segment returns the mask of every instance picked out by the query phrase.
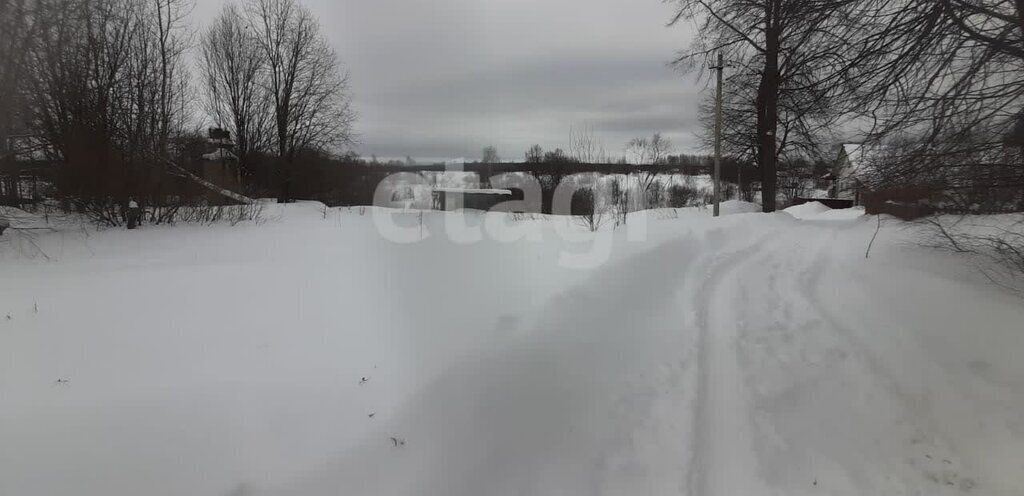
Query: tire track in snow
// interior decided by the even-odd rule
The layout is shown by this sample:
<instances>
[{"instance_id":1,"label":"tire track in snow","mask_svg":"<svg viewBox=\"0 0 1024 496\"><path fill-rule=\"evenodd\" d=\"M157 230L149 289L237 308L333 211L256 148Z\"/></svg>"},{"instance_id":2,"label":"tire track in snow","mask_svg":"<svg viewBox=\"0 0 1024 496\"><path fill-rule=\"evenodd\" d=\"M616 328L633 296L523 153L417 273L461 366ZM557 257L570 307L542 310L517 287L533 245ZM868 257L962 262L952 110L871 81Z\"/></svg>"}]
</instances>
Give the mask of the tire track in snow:
<instances>
[{"instance_id":1,"label":"tire track in snow","mask_svg":"<svg viewBox=\"0 0 1024 496\"><path fill-rule=\"evenodd\" d=\"M752 444L752 422L744 383L737 356L737 325L732 304L738 292L738 275L742 269L751 263L750 256L762 249L766 243L781 236L785 230L779 230L760 238L743 248L710 258L710 267L702 284L694 296L700 328L699 371L700 389L697 396L695 423L695 449L689 476L689 493L694 496L739 496L758 493L763 486L756 478L757 463Z\"/></svg>"},{"instance_id":2,"label":"tire track in snow","mask_svg":"<svg viewBox=\"0 0 1024 496\"><path fill-rule=\"evenodd\" d=\"M953 448L912 400L854 329L837 319L821 293L829 287L822 282L842 280L849 284L849 278L826 277L831 264L847 262L831 256L842 232L857 226L811 224L804 222L784 238L766 242L763 252L748 262L747 282L782 310L782 320L774 324L784 326L789 332L810 326L812 334L796 334L793 343L776 342L781 348L762 349L748 378L767 388L765 392L749 391L750 413L758 412L758 425L770 426L771 432L756 431L751 439L758 457L784 454L786 461L780 464L761 457L760 469L776 476L750 487L737 486L735 481L728 492L716 491L707 494L764 494L772 485L783 494L802 494L807 488L805 478L835 494L958 494L969 491L976 481L962 475L969 470ZM740 328L740 340L770 338L770 322L764 322L764 313L754 313L746 321L758 323L751 329ZM764 343L741 341L740 358ZM873 398L871 408L860 408L857 398ZM855 283L859 287L846 293L871 291L866 285ZM775 383L784 378L787 387L779 389ZM756 468L758 460L743 460ZM852 417L837 423L845 414ZM763 363L764 358L778 361Z\"/></svg>"},{"instance_id":3,"label":"tire track in snow","mask_svg":"<svg viewBox=\"0 0 1024 496\"><path fill-rule=\"evenodd\" d=\"M869 372L873 384L903 409L905 417L910 420L904 431L908 452L904 462L922 472L925 478L935 485L925 484L922 489L937 494L968 492L977 482L969 475L976 473L976 469L962 454L953 440L946 436L942 427L933 417L930 410L934 407L927 402L922 404L921 397L927 397L928 392L910 390L900 381L898 375L886 365L884 360L849 322L840 318L819 293L819 289L827 278L829 259L824 249L818 249L808 269L796 275L799 280L796 296L806 302L839 340L846 344L852 358L858 362ZM864 293L870 291L870 286L859 277L843 278ZM919 368L929 365L925 358L919 355L903 354ZM904 346L911 346L911 351L904 348L903 352L921 353L911 345ZM837 240L840 234L839 230L833 232L832 241ZM945 465L938 463L935 458L944 459Z\"/></svg>"}]
</instances>

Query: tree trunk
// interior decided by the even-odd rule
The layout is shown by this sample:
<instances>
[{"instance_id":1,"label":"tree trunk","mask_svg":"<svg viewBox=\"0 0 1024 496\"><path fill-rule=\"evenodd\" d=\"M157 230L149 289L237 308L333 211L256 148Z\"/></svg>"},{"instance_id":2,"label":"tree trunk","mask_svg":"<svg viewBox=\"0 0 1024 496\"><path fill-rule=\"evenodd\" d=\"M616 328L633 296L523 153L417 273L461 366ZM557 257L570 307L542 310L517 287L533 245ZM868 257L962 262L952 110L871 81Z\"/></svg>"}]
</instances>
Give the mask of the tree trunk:
<instances>
[{"instance_id":1,"label":"tree trunk","mask_svg":"<svg viewBox=\"0 0 1024 496\"><path fill-rule=\"evenodd\" d=\"M281 110L279 105L277 121L278 137L278 158L277 162L279 187L278 203L288 203L290 194L290 157L288 156L287 133L287 110Z\"/></svg>"},{"instance_id":2,"label":"tree trunk","mask_svg":"<svg viewBox=\"0 0 1024 496\"><path fill-rule=\"evenodd\" d=\"M277 161L278 169L278 180L279 192L278 203L285 203L289 202L291 193L290 188L291 184L291 165L289 156L284 156L280 156Z\"/></svg>"},{"instance_id":3,"label":"tree trunk","mask_svg":"<svg viewBox=\"0 0 1024 496\"><path fill-rule=\"evenodd\" d=\"M768 2L769 7L766 18L765 59L757 97L758 162L761 175L762 191L761 199L763 212L772 212L776 210L777 172L776 141L778 122L779 76L778 70L779 32L773 21L771 6L775 2Z\"/></svg>"}]
</instances>

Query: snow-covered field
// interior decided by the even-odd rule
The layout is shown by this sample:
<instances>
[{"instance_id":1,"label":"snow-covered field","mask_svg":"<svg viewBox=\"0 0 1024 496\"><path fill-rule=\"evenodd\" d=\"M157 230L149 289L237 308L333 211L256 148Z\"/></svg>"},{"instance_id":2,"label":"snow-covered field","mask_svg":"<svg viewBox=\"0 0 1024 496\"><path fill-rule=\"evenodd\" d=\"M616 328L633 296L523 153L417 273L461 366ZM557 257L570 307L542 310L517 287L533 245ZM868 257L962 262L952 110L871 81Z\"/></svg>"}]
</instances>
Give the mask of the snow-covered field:
<instances>
[{"instance_id":1,"label":"snow-covered field","mask_svg":"<svg viewBox=\"0 0 1024 496\"><path fill-rule=\"evenodd\" d=\"M146 227L137 231L64 228L25 239L9 232L0 238L0 496L489 495L952 495L1018 495L1024 487L1024 301L989 283L965 258L918 247L913 229L894 220L885 222L866 260L864 255L877 223L855 211L829 211L813 204L777 214L744 213L751 205L729 203L717 220L701 208L635 213L627 228L590 232L570 219L534 216L513 221L503 214L408 212L398 214L402 232L422 242L395 243L379 225L380 209L325 209L316 203L270 208L262 225Z\"/></svg>"}]
</instances>

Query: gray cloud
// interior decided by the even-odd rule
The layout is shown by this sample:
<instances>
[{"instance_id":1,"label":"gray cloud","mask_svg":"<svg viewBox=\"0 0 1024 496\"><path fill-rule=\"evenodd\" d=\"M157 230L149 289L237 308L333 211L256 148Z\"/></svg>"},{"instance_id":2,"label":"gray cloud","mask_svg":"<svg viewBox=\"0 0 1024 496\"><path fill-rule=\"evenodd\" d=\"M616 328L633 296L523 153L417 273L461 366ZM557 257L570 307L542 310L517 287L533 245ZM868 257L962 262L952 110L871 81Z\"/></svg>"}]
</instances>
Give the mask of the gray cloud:
<instances>
[{"instance_id":1,"label":"gray cloud","mask_svg":"<svg viewBox=\"0 0 1024 496\"><path fill-rule=\"evenodd\" d=\"M683 151L696 148L696 110L702 88L691 75L683 76L665 65L690 37L685 27L665 28L673 8L656 0L418 0L305 0L305 4L319 17L323 28L350 71L361 140L358 150L365 155L433 157L476 157L483 146L494 143L503 157L517 158L534 142L547 148L566 147L570 126L589 126L611 155L617 155L628 138L662 131ZM223 1L200 1L193 14L200 25L217 12Z\"/></svg>"}]
</instances>

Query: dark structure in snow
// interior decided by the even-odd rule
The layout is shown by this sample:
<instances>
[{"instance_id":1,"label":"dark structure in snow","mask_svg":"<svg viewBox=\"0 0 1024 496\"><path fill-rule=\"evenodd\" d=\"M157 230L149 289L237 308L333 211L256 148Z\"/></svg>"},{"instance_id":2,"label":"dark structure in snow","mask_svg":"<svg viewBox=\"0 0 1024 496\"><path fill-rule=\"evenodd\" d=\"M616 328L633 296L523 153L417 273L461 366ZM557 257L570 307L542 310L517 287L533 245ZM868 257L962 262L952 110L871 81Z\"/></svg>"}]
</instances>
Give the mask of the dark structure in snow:
<instances>
[{"instance_id":1,"label":"dark structure in snow","mask_svg":"<svg viewBox=\"0 0 1024 496\"><path fill-rule=\"evenodd\" d=\"M235 144L231 139L231 135L229 131L218 128L209 128L208 133L208 143L210 152L202 155L201 178L224 189L237 192L242 191L242 182L238 162L238 158L233 152Z\"/></svg>"},{"instance_id":2,"label":"dark structure in snow","mask_svg":"<svg viewBox=\"0 0 1024 496\"><path fill-rule=\"evenodd\" d=\"M517 199L522 199L522 191L516 191L520 195L515 195L512 189L480 189L458 188L434 188L433 193L433 208L439 210L475 209L487 211L492 209L502 203Z\"/></svg>"}]
</instances>

